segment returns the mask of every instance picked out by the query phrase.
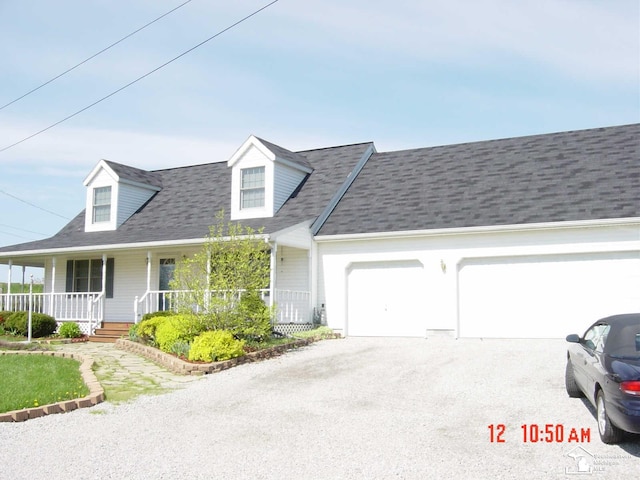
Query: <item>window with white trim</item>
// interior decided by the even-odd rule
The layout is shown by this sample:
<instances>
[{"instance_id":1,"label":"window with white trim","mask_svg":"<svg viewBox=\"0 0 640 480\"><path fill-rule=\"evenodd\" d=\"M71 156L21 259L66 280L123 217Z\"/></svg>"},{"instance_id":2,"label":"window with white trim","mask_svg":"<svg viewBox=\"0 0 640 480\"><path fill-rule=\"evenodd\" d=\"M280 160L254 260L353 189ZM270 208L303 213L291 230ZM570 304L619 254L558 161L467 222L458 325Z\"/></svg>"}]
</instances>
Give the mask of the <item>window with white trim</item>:
<instances>
[{"instance_id":1,"label":"window with white trim","mask_svg":"<svg viewBox=\"0 0 640 480\"><path fill-rule=\"evenodd\" d=\"M98 187L93 190L93 223L108 222L111 220L111 185L106 187Z\"/></svg>"},{"instance_id":2,"label":"window with white trim","mask_svg":"<svg viewBox=\"0 0 640 480\"><path fill-rule=\"evenodd\" d=\"M252 167L252 168L241 169L240 202L240 208L243 209L265 207L265 167Z\"/></svg>"},{"instance_id":3,"label":"window with white trim","mask_svg":"<svg viewBox=\"0 0 640 480\"><path fill-rule=\"evenodd\" d=\"M81 293L96 293L101 292L103 283L102 278L103 270L102 263L102 259L88 259L84 260L67 260L66 283L66 292ZM106 298L113 298L114 282L114 258L108 258L106 264Z\"/></svg>"}]
</instances>

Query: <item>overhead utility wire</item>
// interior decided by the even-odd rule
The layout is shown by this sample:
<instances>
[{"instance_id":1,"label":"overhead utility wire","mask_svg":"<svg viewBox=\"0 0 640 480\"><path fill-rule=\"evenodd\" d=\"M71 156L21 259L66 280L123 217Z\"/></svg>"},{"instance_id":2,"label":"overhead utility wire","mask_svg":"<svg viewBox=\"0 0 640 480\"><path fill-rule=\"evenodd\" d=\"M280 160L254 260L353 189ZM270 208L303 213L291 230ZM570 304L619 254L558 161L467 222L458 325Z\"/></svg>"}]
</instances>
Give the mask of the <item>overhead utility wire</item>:
<instances>
[{"instance_id":1,"label":"overhead utility wire","mask_svg":"<svg viewBox=\"0 0 640 480\"><path fill-rule=\"evenodd\" d=\"M0 107L1 110L13 104L38 90L70 72L94 58L134 35L144 29L192 1L193 0L188 0L160 16L110 45L106 47L65 71L25 93L19 97Z\"/></svg>"},{"instance_id":2,"label":"overhead utility wire","mask_svg":"<svg viewBox=\"0 0 640 480\"><path fill-rule=\"evenodd\" d=\"M8 228L18 230L24 232L30 233L42 236L46 236L46 234L29 230L4 224L0 224L0 227Z\"/></svg>"},{"instance_id":3,"label":"overhead utility wire","mask_svg":"<svg viewBox=\"0 0 640 480\"><path fill-rule=\"evenodd\" d=\"M47 131L89 109L152 74L177 60L187 54L219 36L261 12L279 1L275 0L241 19L191 48L156 68L150 71L104 97L49 126L22 139L14 143L0 149L0 153L5 151Z\"/></svg>"},{"instance_id":4,"label":"overhead utility wire","mask_svg":"<svg viewBox=\"0 0 640 480\"><path fill-rule=\"evenodd\" d=\"M70 220L70 218L59 214L55 212L51 211L18 197L5 191L0 189L0 193L1 193L17 200L30 206L46 212L64 219L66 220Z\"/></svg>"}]
</instances>

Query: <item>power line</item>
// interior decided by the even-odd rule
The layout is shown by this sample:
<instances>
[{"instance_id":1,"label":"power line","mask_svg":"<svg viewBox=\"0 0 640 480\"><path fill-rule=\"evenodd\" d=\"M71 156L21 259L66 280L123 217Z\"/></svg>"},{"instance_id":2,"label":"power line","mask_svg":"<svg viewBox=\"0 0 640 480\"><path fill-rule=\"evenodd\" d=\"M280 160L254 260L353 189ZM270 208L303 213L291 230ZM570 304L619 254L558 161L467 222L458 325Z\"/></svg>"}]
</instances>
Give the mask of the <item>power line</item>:
<instances>
[{"instance_id":1,"label":"power line","mask_svg":"<svg viewBox=\"0 0 640 480\"><path fill-rule=\"evenodd\" d=\"M120 92L159 70L170 64L194 50L223 34L249 19L271 6L280 0L273 0L273 1L241 19L191 48L170 60L116 90L100 99L51 125L16 142L0 149L0 153L5 151L49 130L62 123L76 116Z\"/></svg>"},{"instance_id":2,"label":"power line","mask_svg":"<svg viewBox=\"0 0 640 480\"><path fill-rule=\"evenodd\" d=\"M0 107L1 110L13 104L56 80L94 58L134 35L144 29L192 1L193 0L188 0L141 27L94 54L77 64L54 77L29 91L8 103Z\"/></svg>"},{"instance_id":3,"label":"power line","mask_svg":"<svg viewBox=\"0 0 640 480\"><path fill-rule=\"evenodd\" d=\"M57 216L66 220L70 220L70 218L64 216L52 211L46 209L23 199L0 189L0 193L1 193L17 200L30 206L51 214Z\"/></svg>"},{"instance_id":4,"label":"power line","mask_svg":"<svg viewBox=\"0 0 640 480\"><path fill-rule=\"evenodd\" d=\"M21 231L23 232L30 233L42 236L46 236L46 234L25 229L4 224L0 224L0 227L8 228Z\"/></svg>"}]
</instances>

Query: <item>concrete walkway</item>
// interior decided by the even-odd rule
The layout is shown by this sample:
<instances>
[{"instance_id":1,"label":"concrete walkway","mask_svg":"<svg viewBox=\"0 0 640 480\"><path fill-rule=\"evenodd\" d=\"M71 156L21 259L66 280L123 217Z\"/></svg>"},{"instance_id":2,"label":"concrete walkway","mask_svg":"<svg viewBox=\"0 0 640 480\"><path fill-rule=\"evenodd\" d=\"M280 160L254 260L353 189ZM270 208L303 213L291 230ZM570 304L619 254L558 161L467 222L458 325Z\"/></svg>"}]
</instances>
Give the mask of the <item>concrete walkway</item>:
<instances>
[{"instance_id":1,"label":"concrete walkway","mask_svg":"<svg viewBox=\"0 0 640 480\"><path fill-rule=\"evenodd\" d=\"M177 375L160 366L140 356L116 348L114 344L102 343L83 342L55 346L55 351L69 352L94 358L94 371L98 380L105 390L106 402L116 402L126 401L143 394L157 394L176 389L184 388L188 384L198 380L203 377L184 375Z\"/></svg>"}]
</instances>

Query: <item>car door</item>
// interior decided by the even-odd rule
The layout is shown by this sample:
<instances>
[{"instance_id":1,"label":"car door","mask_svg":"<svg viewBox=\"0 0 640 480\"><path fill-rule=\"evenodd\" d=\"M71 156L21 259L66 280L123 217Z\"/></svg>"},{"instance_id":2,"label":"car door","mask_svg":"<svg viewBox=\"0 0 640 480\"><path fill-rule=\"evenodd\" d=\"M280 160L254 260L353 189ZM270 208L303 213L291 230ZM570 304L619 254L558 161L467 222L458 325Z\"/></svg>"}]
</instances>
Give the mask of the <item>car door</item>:
<instances>
[{"instance_id":1,"label":"car door","mask_svg":"<svg viewBox=\"0 0 640 480\"><path fill-rule=\"evenodd\" d=\"M595 390L595 383L600 381L603 375L602 356L604 345L609 329L609 325L603 323L599 323L589 328L580 341L580 347L576 351L576 360L574 363L574 372L576 380L584 392L588 392L590 400L594 402L593 393Z\"/></svg>"}]
</instances>

